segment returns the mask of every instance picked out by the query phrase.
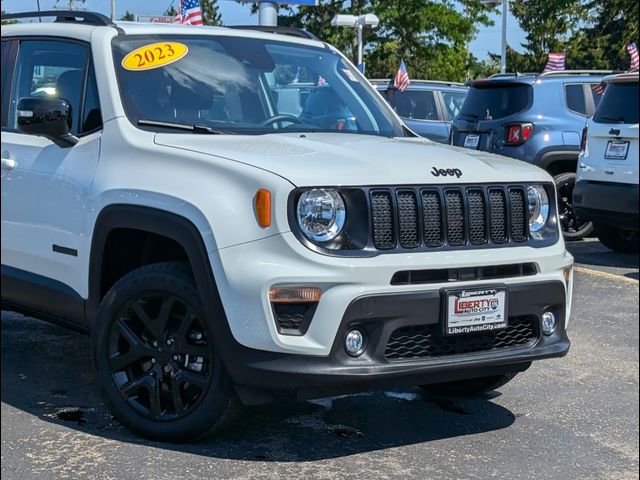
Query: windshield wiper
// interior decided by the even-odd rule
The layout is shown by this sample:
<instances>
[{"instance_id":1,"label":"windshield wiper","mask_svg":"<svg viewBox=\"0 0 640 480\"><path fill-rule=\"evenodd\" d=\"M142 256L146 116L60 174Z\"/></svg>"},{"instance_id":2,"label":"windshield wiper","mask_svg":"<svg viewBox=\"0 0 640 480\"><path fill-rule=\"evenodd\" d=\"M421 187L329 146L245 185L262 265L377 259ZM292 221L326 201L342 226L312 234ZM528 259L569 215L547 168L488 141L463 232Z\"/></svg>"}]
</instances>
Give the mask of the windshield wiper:
<instances>
[{"instance_id":1,"label":"windshield wiper","mask_svg":"<svg viewBox=\"0 0 640 480\"><path fill-rule=\"evenodd\" d=\"M212 128L204 125L196 124L190 124L176 123L160 121L145 119L141 119L138 121L138 125L145 126L154 126L164 128L168 128L172 129L181 130L192 131L193 133L206 134L217 134L222 135L226 133Z\"/></svg>"},{"instance_id":2,"label":"windshield wiper","mask_svg":"<svg viewBox=\"0 0 640 480\"><path fill-rule=\"evenodd\" d=\"M604 115L599 118L601 118L607 120L611 120L618 123L625 123L625 119L623 117L617 116L610 116Z\"/></svg>"}]
</instances>

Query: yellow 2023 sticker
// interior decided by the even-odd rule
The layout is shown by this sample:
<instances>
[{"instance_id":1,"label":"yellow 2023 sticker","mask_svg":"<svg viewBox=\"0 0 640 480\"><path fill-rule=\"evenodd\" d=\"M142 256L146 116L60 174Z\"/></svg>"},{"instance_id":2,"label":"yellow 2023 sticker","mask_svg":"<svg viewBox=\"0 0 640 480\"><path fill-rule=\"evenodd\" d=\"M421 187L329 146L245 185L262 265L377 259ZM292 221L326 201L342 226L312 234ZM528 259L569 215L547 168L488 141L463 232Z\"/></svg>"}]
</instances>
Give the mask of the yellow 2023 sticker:
<instances>
[{"instance_id":1,"label":"yellow 2023 sticker","mask_svg":"<svg viewBox=\"0 0 640 480\"><path fill-rule=\"evenodd\" d=\"M188 47L182 43L172 42L160 42L141 47L129 53L122 61L123 68L133 71L143 71L162 67L178 61L188 53Z\"/></svg>"}]
</instances>

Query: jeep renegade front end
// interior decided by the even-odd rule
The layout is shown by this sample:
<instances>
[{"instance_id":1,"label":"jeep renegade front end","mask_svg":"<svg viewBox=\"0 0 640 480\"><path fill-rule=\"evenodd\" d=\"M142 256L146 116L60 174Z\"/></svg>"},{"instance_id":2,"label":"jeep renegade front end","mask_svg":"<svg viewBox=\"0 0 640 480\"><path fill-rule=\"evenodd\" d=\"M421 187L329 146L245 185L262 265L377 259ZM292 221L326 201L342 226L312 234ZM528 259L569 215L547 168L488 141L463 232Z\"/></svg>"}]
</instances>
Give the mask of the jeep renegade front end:
<instances>
[{"instance_id":1,"label":"jeep renegade front end","mask_svg":"<svg viewBox=\"0 0 640 480\"><path fill-rule=\"evenodd\" d=\"M303 398L399 385L417 385L437 394L471 395L499 387L537 360L567 354L572 282L572 257L567 253L560 233L553 179L540 168L493 154L440 145L414 136L345 56L317 39L236 29L110 22L97 14L53 11L60 21L2 26L2 303L7 308L90 331L96 368L108 407L125 426L149 438L189 442L221 428L241 404L266 403L287 392ZM304 96L285 97L286 85L310 84Z\"/></svg>"}]
</instances>

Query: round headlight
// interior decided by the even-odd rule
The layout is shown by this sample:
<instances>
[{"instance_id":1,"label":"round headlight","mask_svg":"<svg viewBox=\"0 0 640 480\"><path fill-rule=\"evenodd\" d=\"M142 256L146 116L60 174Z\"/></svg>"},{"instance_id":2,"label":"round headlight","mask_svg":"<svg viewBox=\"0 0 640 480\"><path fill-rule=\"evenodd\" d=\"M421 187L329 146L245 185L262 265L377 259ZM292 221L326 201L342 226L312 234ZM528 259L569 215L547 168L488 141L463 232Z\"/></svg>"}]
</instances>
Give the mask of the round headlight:
<instances>
[{"instance_id":1,"label":"round headlight","mask_svg":"<svg viewBox=\"0 0 640 480\"><path fill-rule=\"evenodd\" d=\"M339 235L344 226L346 214L345 205L341 195L336 191L332 189L315 189L304 192L300 197L297 206L297 220L301 230L310 240L318 242L324 242L332 240Z\"/></svg>"},{"instance_id":2,"label":"round headlight","mask_svg":"<svg viewBox=\"0 0 640 480\"><path fill-rule=\"evenodd\" d=\"M532 185L528 187L527 192L529 219L529 229L535 238L537 233L545 226L549 216L549 198L543 186L539 185Z\"/></svg>"}]
</instances>

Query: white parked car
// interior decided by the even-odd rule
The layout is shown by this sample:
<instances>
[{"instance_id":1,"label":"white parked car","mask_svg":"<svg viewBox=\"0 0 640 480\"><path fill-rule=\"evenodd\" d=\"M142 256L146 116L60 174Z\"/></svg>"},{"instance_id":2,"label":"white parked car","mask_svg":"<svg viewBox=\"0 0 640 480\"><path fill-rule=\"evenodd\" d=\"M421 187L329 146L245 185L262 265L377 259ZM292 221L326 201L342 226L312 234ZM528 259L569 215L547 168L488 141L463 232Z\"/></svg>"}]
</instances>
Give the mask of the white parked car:
<instances>
[{"instance_id":1,"label":"white parked car","mask_svg":"<svg viewBox=\"0 0 640 480\"><path fill-rule=\"evenodd\" d=\"M593 117L589 120L583 134L583 150L579 158L577 172L577 181L573 196L575 208L580 217L593 221L596 234L602 243L609 248L620 252L633 253L638 252L639 244L638 231L639 213L639 75L637 71L605 77L606 88L605 93Z\"/></svg>"},{"instance_id":2,"label":"white parked car","mask_svg":"<svg viewBox=\"0 0 640 480\"><path fill-rule=\"evenodd\" d=\"M238 29L112 22L97 13L56 11L56 23L23 23L2 27L2 307L90 331L95 362L108 407L123 424L146 437L175 441L193 441L225 425L240 404L264 404L287 392L301 399L399 384L417 385L434 394L475 395L501 386L536 360L565 355L569 348L567 329L571 309L572 263L559 230L553 180L544 170L508 158L441 145L414 136L358 71L337 49L291 29L285 35ZM277 94L294 77L301 83L317 85L302 96L300 114L278 112ZM45 80L55 94L34 96Z\"/></svg>"}]
</instances>

